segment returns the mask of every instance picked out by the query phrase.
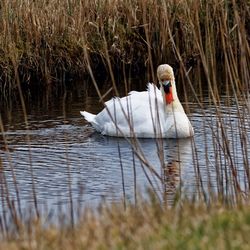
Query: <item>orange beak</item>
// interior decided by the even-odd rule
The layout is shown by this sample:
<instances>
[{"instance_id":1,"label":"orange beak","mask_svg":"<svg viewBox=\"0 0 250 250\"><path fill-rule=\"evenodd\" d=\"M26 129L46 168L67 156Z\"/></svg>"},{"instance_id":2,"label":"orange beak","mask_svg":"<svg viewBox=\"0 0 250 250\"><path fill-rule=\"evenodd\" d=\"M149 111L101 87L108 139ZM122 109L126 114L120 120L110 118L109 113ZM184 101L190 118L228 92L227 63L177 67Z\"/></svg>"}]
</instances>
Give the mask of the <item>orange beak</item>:
<instances>
[{"instance_id":1,"label":"orange beak","mask_svg":"<svg viewBox=\"0 0 250 250\"><path fill-rule=\"evenodd\" d=\"M171 104L174 101L172 93L172 86L170 81L163 81L162 84L165 94L165 99L167 104Z\"/></svg>"},{"instance_id":2,"label":"orange beak","mask_svg":"<svg viewBox=\"0 0 250 250\"><path fill-rule=\"evenodd\" d=\"M165 92L165 99L167 104L170 104L174 101L172 93L172 87L169 88L169 93L166 94Z\"/></svg>"}]
</instances>

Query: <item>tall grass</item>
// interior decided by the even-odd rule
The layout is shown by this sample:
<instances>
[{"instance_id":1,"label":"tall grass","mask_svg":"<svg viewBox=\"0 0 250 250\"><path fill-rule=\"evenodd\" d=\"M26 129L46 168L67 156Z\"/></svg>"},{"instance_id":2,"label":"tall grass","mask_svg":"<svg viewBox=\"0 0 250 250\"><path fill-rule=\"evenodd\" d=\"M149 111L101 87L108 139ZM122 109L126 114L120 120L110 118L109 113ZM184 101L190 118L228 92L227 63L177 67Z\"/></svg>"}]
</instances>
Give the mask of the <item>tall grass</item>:
<instances>
[{"instance_id":1,"label":"tall grass","mask_svg":"<svg viewBox=\"0 0 250 250\"><path fill-rule=\"evenodd\" d=\"M19 249L68 249L66 250L76 249L172 249L249 249L250 216L249 207L240 207L236 209L225 208L219 204L213 204L209 209L202 204L196 205L188 203L184 203L179 208L165 209L158 203L153 200L147 203L143 202L136 207L129 205L126 211L123 210L121 204L117 204L101 207L97 213L87 211L79 218L78 225L73 229L66 226L58 228L52 226L48 227L43 227L39 221L30 221L29 225L24 225L18 237L11 236L7 239L1 240L0 248L12 250Z\"/></svg>"},{"instance_id":2,"label":"tall grass","mask_svg":"<svg viewBox=\"0 0 250 250\"><path fill-rule=\"evenodd\" d=\"M0 57L1 91L5 92L10 88L15 87L16 71L17 71L22 83L29 83L31 79L42 79L42 83L48 83L61 78L66 74L81 75L88 72L84 53L86 49L90 56L90 62L95 72L109 72L111 68L123 70L124 74L129 70L134 72L145 71L143 66L150 70L151 77L154 77L154 67L161 62L167 62L175 66L184 74L183 65L188 69L197 65L201 66L201 71L207 76L199 82L203 87L206 82L212 96L217 97L219 88L232 89L235 91L247 91L249 87L249 32L250 14L248 1L237 1L233 0L225 1L193 1L181 0L177 1L137 0L84 1L78 0L61 1L57 0L41 1L12 1L2 0L0 7L0 27L2 31L0 38Z\"/></svg>"},{"instance_id":3,"label":"tall grass","mask_svg":"<svg viewBox=\"0 0 250 250\"><path fill-rule=\"evenodd\" d=\"M37 206L35 182L32 182L32 188L36 218L31 218L28 229L24 227L17 184L15 186L18 204L9 200L8 185L4 172L4 167L0 160L2 201L3 213L0 218L0 229L5 238L10 238L17 232L25 249L54 246L61 248L65 246L89 247L90 242L97 239L97 244L92 247L131 247L146 246L144 240L146 231L153 249L162 249L161 246L182 247L180 239L184 235L187 242L190 238L191 249L201 239L205 246L208 239L216 239L226 249L229 243L219 236L214 236L214 230L223 231L228 238L242 230L227 231L231 217L225 211L225 220L216 225L216 220L220 218L220 210L207 220L210 224L203 226L211 203L221 201L220 209L224 209L225 205L236 206L242 214L238 223L236 213L232 213L237 224L245 221L247 233L249 214L238 207L247 202L250 186L249 159L249 108L250 59L249 36L250 11L248 1L212 1L174 0L167 1L151 0L99 0L94 1L76 0L61 1L57 0L39 1L20 0L12 1L3 0L0 4L0 68L1 96L7 95L13 89L18 89L27 128L28 123L23 94L23 85L37 84L32 80L36 79L48 86L68 75L90 75L101 102L111 93L119 96L119 86L117 86L117 71L124 84L125 93L130 90L129 78L131 74L147 72L147 79L156 83L155 68L160 63L169 63L176 69L177 83L187 111L192 111L190 100L198 105L203 118L205 154L207 174L206 184L200 168L202 164L196 139L192 140L192 165L194 169L199 197L206 203L207 207L200 210L193 204L183 205L177 198L177 205L170 211L158 202L161 198L155 190L153 204L144 204L135 208L127 204L125 198L123 204L128 214L115 206L110 210L103 209L99 219L85 214L84 220L87 226L73 223L73 204L71 199L71 236L64 237L68 232L44 229L39 225L41 219ZM147 160L137 140L133 138L130 142L134 154L139 160L152 189L157 190L152 179L156 178L162 182L162 194L166 195L168 189L174 186L173 179L179 179L179 174L174 172L174 165L180 162L178 157L166 166L162 140L156 140L162 170L160 175ZM233 122L236 115L229 110L226 114L222 111L222 93L233 98L236 109L237 123ZM111 81L108 91L103 93L97 76L110 77ZM68 166L69 193L71 191L71 183L70 166ZM247 244L248 240L243 229L242 243ZM203 219L189 216L194 212L199 215L200 211ZM207 107L214 107L214 114L206 112ZM243 162L238 163L237 154L243 155ZM11 168L13 181L16 184L15 170ZM210 181L211 177L217 179L215 188ZM170 234L174 238L168 242L164 237ZM204 103L204 91L208 96L207 106ZM32 155L30 155L30 171L32 176ZM9 226L8 221L13 223L14 234ZM0 119L1 131L4 136L4 127ZM235 133L239 136L239 141L232 137ZM6 139L4 143L8 153L8 144ZM114 224L122 224L123 227L116 228ZM240 183L244 175L244 186ZM10 211L10 215L5 214L6 209ZM14 241L13 250L18 247ZM208 129L213 137L208 137ZM195 234L190 233L190 228L194 230ZM162 234L162 241L157 241ZM30 139L27 133L27 144ZM136 176L134 186L136 190ZM120 163L123 172L122 161Z\"/></svg>"},{"instance_id":4,"label":"tall grass","mask_svg":"<svg viewBox=\"0 0 250 250\"><path fill-rule=\"evenodd\" d=\"M126 30L131 29L138 36L131 48L136 48L137 55L133 55L131 61L132 67L136 67L135 59L143 60L149 79L156 83L155 74L155 66L162 62L167 62L176 66L179 79L177 79L179 88L184 93L182 97L186 103L186 109L189 110L189 103L191 99L198 104L202 114L204 132L203 137L206 148L205 154L207 171L206 178L210 179L214 168L215 176L218 181L216 185L217 192L225 202L234 204L247 197L250 185L249 178L249 111L249 73L250 53L248 41L249 37L247 20L249 19L249 7L246 2L224 1L219 2L215 1L172 1L164 2L151 1L143 2L133 2L137 14L135 19L139 24L126 20ZM107 71L111 78L112 84L111 89L115 95L119 95L115 78L115 73L113 65L117 65L114 60L113 50L118 49L125 52L119 55L119 62L125 66L126 62L122 56L128 52L122 43L121 35L114 37L115 41L109 41L112 33L119 34L120 20L113 23L112 32L105 32L104 25L99 29L103 47L102 57L107 66ZM192 146L193 150L193 163L200 197L207 201L213 196L212 186L211 182L205 183L201 171L202 160L198 154L199 149L194 139ZM95 70L92 65L91 58L91 51L85 46L84 55L88 69L101 102L110 91L102 94L95 78ZM237 124L233 121L234 115L230 109L225 113L222 107L222 93L228 97L228 102L232 95L236 104ZM208 113L202 101L204 91L208 94L209 105L215 109L215 114ZM146 165L147 160L141 151L137 148L138 143L132 140L132 146L138 158ZM114 1L111 6L121 6L122 10L133 6L126 2ZM163 170L165 165L161 142L157 142L161 163ZM240 154L245 158L240 165L236 160L239 153L236 149L239 142L241 146ZM127 80L126 69L123 74L126 91L130 88L126 84ZM141 55L139 49L135 46L144 44L145 51ZM242 179L241 172L245 176L243 189L241 183ZM148 169L153 173L154 167L147 165ZM209 163L211 155L215 158ZM108 20L113 20L111 13ZM234 138L235 135L239 135L240 139ZM89 37L85 37L85 43ZM211 136L207 134L208 130Z\"/></svg>"}]
</instances>

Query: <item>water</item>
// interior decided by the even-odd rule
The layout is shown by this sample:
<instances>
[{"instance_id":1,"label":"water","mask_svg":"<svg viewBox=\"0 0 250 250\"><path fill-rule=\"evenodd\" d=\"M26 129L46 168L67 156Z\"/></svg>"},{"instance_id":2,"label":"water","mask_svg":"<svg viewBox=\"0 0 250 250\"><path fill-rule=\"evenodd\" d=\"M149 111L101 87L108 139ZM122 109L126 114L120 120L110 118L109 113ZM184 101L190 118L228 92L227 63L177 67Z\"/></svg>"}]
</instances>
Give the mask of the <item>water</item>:
<instances>
[{"instance_id":1,"label":"water","mask_svg":"<svg viewBox=\"0 0 250 250\"><path fill-rule=\"evenodd\" d=\"M190 110L189 116L195 131L194 139L169 140L140 139L139 143L145 157L161 178L166 179L164 185L159 180L138 158L134 153L129 142L124 139L107 137L94 132L90 125L86 123L78 112L85 109L95 113L100 111L102 107L95 96L87 96L83 88L70 90L65 94L54 99L42 96L35 100L29 101L27 106L28 120L28 129L24 121L22 108L18 105L1 112L5 131L1 137L0 158L2 162L1 181L1 198L6 194L5 176L10 199L15 201L17 197L13 175L14 173L22 209L34 205L33 192L35 192L39 208L46 206L51 210L56 210L62 206L69 207L71 197L74 204L85 206L96 206L104 199L108 201L116 201L125 196L127 200L134 202L139 193L144 196L148 187L154 188L159 196L164 196L171 205L177 192L180 192L182 197L192 197L198 194L225 193L232 194L235 183L245 192L249 187L245 169L249 167L250 146L249 111L244 103L236 104L232 97L223 97L221 105L217 108L209 103L209 99L203 101L203 109L197 104L193 102L187 103ZM159 158L159 152L163 152L165 166L168 165L168 169L163 172ZM157 149L157 145L163 147L163 151ZM233 168L236 172L236 178L232 173Z\"/></svg>"}]
</instances>

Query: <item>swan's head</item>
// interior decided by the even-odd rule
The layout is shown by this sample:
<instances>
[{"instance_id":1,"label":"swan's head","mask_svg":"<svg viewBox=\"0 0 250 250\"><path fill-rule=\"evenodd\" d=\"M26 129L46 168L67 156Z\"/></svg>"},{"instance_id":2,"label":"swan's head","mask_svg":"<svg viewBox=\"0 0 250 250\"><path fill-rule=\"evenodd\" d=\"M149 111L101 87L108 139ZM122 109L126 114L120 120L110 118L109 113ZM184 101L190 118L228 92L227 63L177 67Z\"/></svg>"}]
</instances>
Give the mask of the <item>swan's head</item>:
<instances>
[{"instance_id":1,"label":"swan's head","mask_svg":"<svg viewBox=\"0 0 250 250\"><path fill-rule=\"evenodd\" d=\"M161 64L163 65L159 65L157 69L157 76L159 81L162 82L167 80L170 81L174 81L174 76L173 69L170 65L166 64Z\"/></svg>"},{"instance_id":2,"label":"swan's head","mask_svg":"<svg viewBox=\"0 0 250 250\"><path fill-rule=\"evenodd\" d=\"M164 93L166 104L171 104L174 100L172 91L172 87L174 83L174 76L173 69L170 65L166 64L161 64L163 65L159 65L157 69L157 76L162 89L164 90Z\"/></svg>"}]
</instances>

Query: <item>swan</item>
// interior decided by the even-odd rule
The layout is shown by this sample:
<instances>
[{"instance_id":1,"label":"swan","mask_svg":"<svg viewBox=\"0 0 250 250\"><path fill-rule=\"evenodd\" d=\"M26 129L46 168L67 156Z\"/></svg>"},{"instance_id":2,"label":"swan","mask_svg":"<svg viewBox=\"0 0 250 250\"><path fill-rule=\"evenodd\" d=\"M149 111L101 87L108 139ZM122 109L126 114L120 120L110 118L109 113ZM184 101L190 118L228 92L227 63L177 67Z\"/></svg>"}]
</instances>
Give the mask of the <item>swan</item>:
<instances>
[{"instance_id":1,"label":"swan","mask_svg":"<svg viewBox=\"0 0 250 250\"><path fill-rule=\"evenodd\" d=\"M104 135L122 137L155 138L186 138L194 135L194 130L179 100L177 95L173 68L167 64L158 65L157 74L160 86L159 90L154 84L148 83L147 90L142 92L132 91L126 96L122 98L115 97L105 103L105 107L101 112L96 115L85 111L80 111L81 115L99 132Z\"/></svg>"}]
</instances>

